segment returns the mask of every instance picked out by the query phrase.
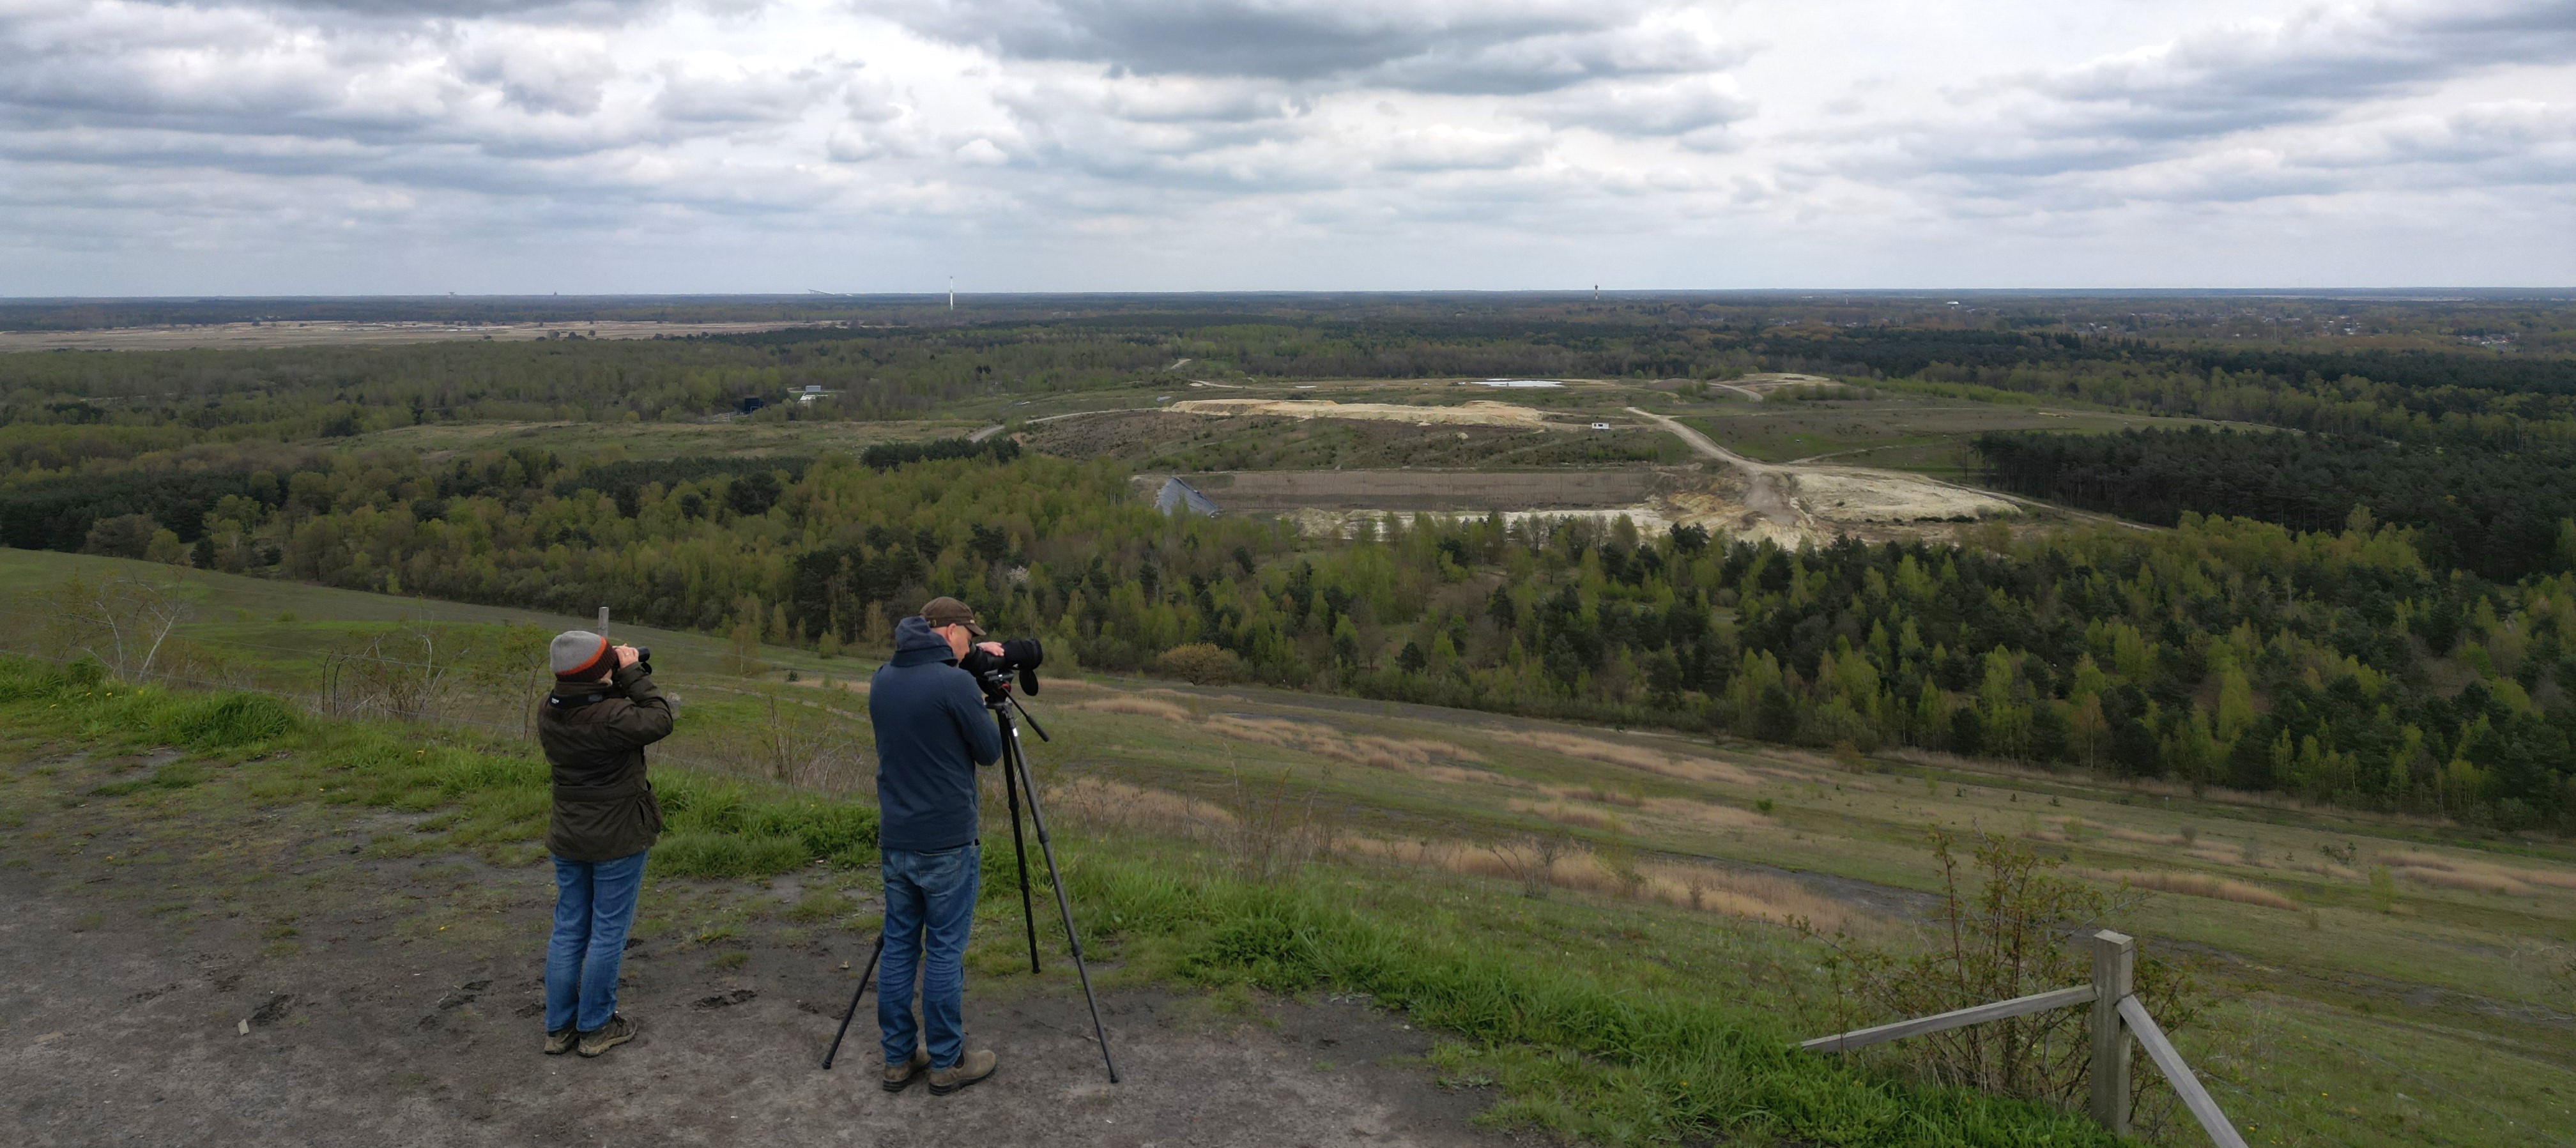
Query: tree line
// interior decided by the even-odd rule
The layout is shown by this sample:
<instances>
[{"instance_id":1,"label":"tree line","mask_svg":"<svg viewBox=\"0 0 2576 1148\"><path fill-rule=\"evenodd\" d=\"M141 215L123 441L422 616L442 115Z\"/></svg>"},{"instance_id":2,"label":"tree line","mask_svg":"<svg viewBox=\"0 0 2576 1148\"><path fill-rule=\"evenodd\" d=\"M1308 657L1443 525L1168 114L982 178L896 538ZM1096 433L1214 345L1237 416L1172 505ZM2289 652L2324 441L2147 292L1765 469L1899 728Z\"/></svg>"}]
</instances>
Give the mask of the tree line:
<instances>
[{"instance_id":1,"label":"tree line","mask_svg":"<svg viewBox=\"0 0 2576 1148\"><path fill-rule=\"evenodd\" d=\"M608 603L623 617L838 651L883 648L893 620L936 593L964 597L1001 632L1037 634L1088 667L1192 674L1512 712L1660 724L1855 751L1907 745L2535 826L2576 818L2570 645L2576 574L2498 585L2427 563L2420 529L2355 516L2339 529L2310 531L2184 512L2166 533L2094 528L2024 539L1997 528L1968 546L1843 543L1793 550L1681 530L1650 536L1619 522L1384 517L1345 539L1312 539L1274 520L1166 518L1132 495L1123 468L1039 456L938 459L879 467L832 455L798 466L672 464L663 478L521 450L431 462L326 452L216 498L182 546L172 525L133 515L97 520L85 548L142 555L162 535L161 559L353 588L577 611Z\"/></svg>"}]
</instances>

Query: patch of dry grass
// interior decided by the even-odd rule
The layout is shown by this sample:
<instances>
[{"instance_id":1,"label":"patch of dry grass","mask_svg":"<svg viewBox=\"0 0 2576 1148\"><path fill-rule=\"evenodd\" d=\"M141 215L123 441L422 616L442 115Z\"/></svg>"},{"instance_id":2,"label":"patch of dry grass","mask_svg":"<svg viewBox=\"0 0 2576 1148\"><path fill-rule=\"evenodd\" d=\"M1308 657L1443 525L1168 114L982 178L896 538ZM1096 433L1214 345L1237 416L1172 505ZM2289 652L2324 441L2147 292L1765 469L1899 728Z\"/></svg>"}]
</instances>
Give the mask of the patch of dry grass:
<instances>
[{"instance_id":1,"label":"patch of dry grass","mask_svg":"<svg viewBox=\"0 0 2576 1148\"><path fill-rule=\"evenodd\" d=\"M2159 834L2117 827L2091 826L2109 838L2125 842L2172 847L2181 847L2191 844L2189 840L2178 834Z\"/></svg>"},{"instance_id":2,"label":"patch of dry grass","mask_svg":"<svg viewBox=\"0 0 2576 1148\"><path fill-rule=\"evenodd\" d=\"M2124 882L2133 887L2213 899L2230 901L2283 910L2298 910L2297 903L2282 895L2254 885L2206 874L2159 870L2074 870L2080 875L2104 881Z\"/></svg>"},{"instance_id":3,"label":"patch of dry grass","mask_svg":"<svg viewBox=\"0 0 2576 1148\"><path fill-rule=\"evenodd\" d=\"M1203 729L1233 738L1399 772L1411 772L1439 760L1471 762L1481 760L1476 754L1452 743L1442 741L1345 734L1318 724L1278 719L1216 715L1200 723Z\"/></svg>"},{"instance_id":4,"label":"patch of dry grass","mask_svg":"<svg viewBox=\"0 0 2576 1148\"><path fill-rule=\"evenodd\" d=\"M1771 818L1753 811L1723 804L1683 798L1656 798L1645 801L1642 808L1647 812L1725 829L1775 828L1778 823Z\"/></svg>"},{"instance_id":5,"label":"patch of dry grass","mask_svg":"<svg viewBox=\"0 0 2576 1148\"><path fill-rule=\"evenodd\" d=\"M1345 855L1372 857L1399 864L1614 897L1654 901L1677 907L1784 925L1804 925L1830 933L1854 921L1857 911L1845 903L1817 893L1794 879L1679 863L1649 862L1622 871L1599 855L1584 849L1543 850L1530 844L1481 845L1442 839L1398 840L1359 836L1343 838L1338 846Z\"/></svg>"},{"instance_id":6,"label":"patch of dry grass","mask_svg":"<svg viewBox=\"0 0 2576 1148\"><path fill-rule=\"evenodd\" d=\"M1049 790L1047 801L1048 809L1090 827L1113 830L1150 829L1190 836L1212 828L1234 825L1236 818L1231 812L1213 803L1157 789L1096 777L1080 777Z\"/></svg>"},{"instance_id":7,"label":"patch of dry grass","mask_svg":"<svg viewBox=\"0 0 2576 1148\"><path fill-rule=\"evenodd\" d=\"M1527 788L1530 783L1514 777L1479 768L1447 765L1426 765L1411 768L1408 772L1417 777L1454 783L1492 785L1516 788Z\"/></svg>"},{"instance_id":8,"label":"patch of dry grass","mask_svg":"<svg viewBox=\"0 0 2576 1148\"><path fill-rule=\"evenodd\" d=\"M2395 865L2390 868L2394 876L2433 887L2476 892L2524 896L2531 896L2534 890L2527 883L2498 874L2461 869L2448 869L2414 865Z\"/></svg>"},{"instance_id":9,"label":"patch of dry grass","mask_svg":"<svg viewBox=\"0 0 2576 1148\"><path fill-rule=\"evenodd\" d=\"M2396 875L2439 887L2532 896L2535 886L2576 890L2576 874L2563 871L2508 866L2417 851L2402 851L2385 854L2380 859Z\"/></svg>"},{"instance_id":10,"label":"patch of dry grass","mask_svg":"<svg viewBox=\"0 0 2576 1148\"><path fill-rule=\"evenodd\" d=\"M1507 806L1513 812L1535 815L1562 824L1614 833L1623 833L1627 831L1626 823L1615 814L1603 809L1560 801L1539 802L1513 799Z\"/></svg>"},{"instance_id":11,"label":"patch of dry grass","mask_svg":"<svg viewBox=\"0 0 2576 1148\"><path fill-rule=\"evenodd\" d=\"M1109 697L1074 703L1066 708L1097 712L1149 717L1181 722L1191 721L1193 716L1187 708L1172 701L1135 695L1115 695Z\"/></svg>"},{"instance_id":12,"label":"patch of dry grass","mask_svg":"<svg viewBox=\"0 0 2576 1148\"><path fill-rule=\"evenodd\" d=\"M1548 731L1488 731L1487 736L1503 742L1687 780L1746 786L1759 784L1755 776L1738 766L1709 759L1674 755L1649 748Z\"/></svg>"},{"instance_id":13,"label":"patch of dry grass","mask_svg":"<svg viewBox=\"0 0 2576 1148\"><path fill-rule=\"evenodd\" d=\"M1645 804L1645 799L1640 795L1630 792L1611 790L1598 785L1578 786L1540 786L1543 791L1559 799L1578 800L1636 808Z\"/></svg>"}]
</instances>

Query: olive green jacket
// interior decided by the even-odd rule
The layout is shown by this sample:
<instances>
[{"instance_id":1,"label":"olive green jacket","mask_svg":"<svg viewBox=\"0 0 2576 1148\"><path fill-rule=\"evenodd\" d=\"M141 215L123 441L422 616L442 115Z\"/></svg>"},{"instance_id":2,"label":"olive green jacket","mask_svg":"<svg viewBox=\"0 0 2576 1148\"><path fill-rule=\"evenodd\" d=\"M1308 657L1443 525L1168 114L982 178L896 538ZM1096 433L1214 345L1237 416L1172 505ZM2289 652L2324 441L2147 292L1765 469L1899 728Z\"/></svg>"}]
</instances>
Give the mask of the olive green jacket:
<instances>
[{"instance_id":1,"label":"olive green jacket","mask_svg":"<svg viewBox=\"0 0 2576 1148\"><path fill-rule=\"evenodd\" d=\"M551 766L553 802L546 840L547 851L562 859L597 862L625 858L653 846L662 827L662 815L646 774L644 747L669 735L674 720L670 706L640 664L616 669L610 683L558 683L547 697L538 722L538 737Z\"/></svg>"}]
</instances>

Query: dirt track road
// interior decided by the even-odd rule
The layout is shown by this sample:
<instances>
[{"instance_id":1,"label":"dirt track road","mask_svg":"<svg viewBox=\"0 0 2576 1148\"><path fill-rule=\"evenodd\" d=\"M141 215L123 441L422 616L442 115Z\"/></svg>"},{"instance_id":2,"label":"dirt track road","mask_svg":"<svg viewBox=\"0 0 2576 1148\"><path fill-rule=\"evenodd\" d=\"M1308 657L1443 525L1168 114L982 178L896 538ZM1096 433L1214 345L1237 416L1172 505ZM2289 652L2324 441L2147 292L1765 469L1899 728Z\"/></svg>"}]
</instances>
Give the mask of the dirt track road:
<instances>
[{"instance_id":1,"label":"dirt track road","mask_svg":"<svg viewBox=\"0 0 2576 1148\"><path fill-rule=\"evenodd\" d=\"M1679 438L1697 454L1738 469L1746 479L1745 503L1750 510L1784 530L1795 531L1813 529L1813 518L1800 509L1788 490L1788 484L1782 468L1752 460L1727 449L1700 432L1668 417L1631 406L1624 409L1656 424Z\"/></svg>"},{"instance_id":2,"label":"dirt track road","mask_svg":"<svg viewBox=\"0 0 2576 1148\"><path fill-rule=\"evenodd\" d=\"M58 775L33 775L34 762L0 761L29 820L0 841L0 1136L11 1145L878 1145L1473 1145L1511 1142L1467 1125L1491 1094L1439 1088L1418 1061L1430 1038L1361 1003L1255 1001L1249 1012L1224 1010L1209 998L1129 985L1102 1001L1126 1083L1106 1085L1080 998L1059 959L1046 977L969 975L970 1038L1003 1054L996 1078L950 1098L878 1089L869 1002L834 1072L816 1067L871 938L830 923L802 926L762 913L723 942L696 942L702 920L728 903L786 904L795 882L654 882L646 904L679 919L629 950L621 1007L646 1025L644 1037L597 1060L541 1056L539 958L551 905L551 876L543 867L494 868L462 856L371 857L370 844L410 837L409 825L391 816L295 804L276 812L176 813L157 796L77 799L103 775L101 763L55 758Z\"/></svg>"}]
</instances>

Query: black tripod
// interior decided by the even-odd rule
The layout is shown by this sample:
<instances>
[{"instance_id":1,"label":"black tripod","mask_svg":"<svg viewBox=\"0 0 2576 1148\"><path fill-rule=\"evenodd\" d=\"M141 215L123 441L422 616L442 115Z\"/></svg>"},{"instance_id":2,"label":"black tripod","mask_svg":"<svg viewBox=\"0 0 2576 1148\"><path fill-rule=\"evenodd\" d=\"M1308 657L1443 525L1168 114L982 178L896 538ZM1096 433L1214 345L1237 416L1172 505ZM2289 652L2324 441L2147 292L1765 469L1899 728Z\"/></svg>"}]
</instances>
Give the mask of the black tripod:
<instances>
[{"instance_id":1,"label":"black tripod","mask_svg":"<svg viewBox=\"0 0 2576 1148\"><path fill-rule=\"evenodd\" d=\"M1013 714L1026 718L1042 740L1050 740L1041 725L1007 693L988 690L986 705L994 714L1002 742L1002 761L1033 975L1040 971L1033 904L1020 817L1021 793L1026 791L1029 819L1034 825L1068 939L1070 952L1083 988L1110 1082L1120 1082L1088 976L1079 939L1070 911L1069 899L1052 854L1050 835L1029 774ZM882 930L822 1067L829 1070L885 949L885 939Z\"/></svg>"}]
</instances>

